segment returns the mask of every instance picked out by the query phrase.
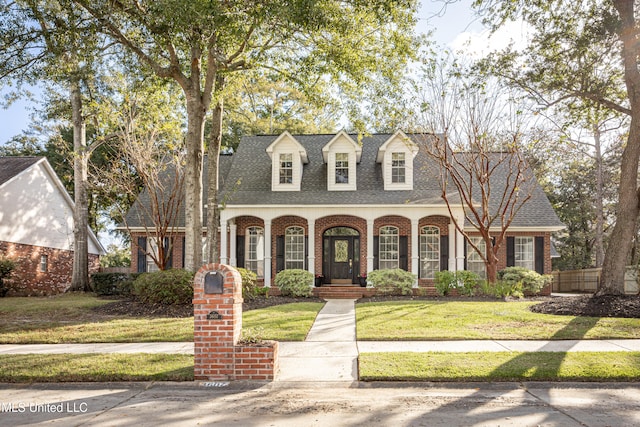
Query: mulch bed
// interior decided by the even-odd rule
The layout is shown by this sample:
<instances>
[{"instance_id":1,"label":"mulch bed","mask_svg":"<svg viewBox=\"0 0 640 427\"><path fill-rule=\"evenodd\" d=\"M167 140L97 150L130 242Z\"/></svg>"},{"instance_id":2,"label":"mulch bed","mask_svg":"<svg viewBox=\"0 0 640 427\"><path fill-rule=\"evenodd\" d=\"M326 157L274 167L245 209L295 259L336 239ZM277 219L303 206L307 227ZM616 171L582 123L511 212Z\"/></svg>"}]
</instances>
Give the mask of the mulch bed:
<instances>
[{"instance_id":1,"label":"mulch bed","mask_svg":"<svg viewBox=\"0 0 640 427\"><path fill-rule=\"evenodd\" d=\"M640 296L634 295L612 296L600 296L583 295L579 296L568 296L556 297L531 307L532 312L547 314L579 316L602 317L640 318Z\"/></svg>"},{"instance_id":2,"label":"mulch bed","mask_svg":"<svg viewBox=\"0 0 640 427\"><path fill-rule=\"evenodd\" d=\"M536 300L541 302L531 307L531 311L544 314L598 317L640 318L640 296L607 296L593 297L589 294L579 296L545 297L528 298L528 300ZM128 299L121 299L93 309L96 313L104 315L143 317L159 317L180 318L193 316L193 305L166 306L162 305L144 304ZM268 297L257 297L243 302L243 310L248 311L283 304L298 302L325 302L321 299L313 297L307 298L298 298L279 296L272 296ZM368 298L362 298L357 302L373 302L406 300L445 301L496 301L495 299L479 297L470 298L466 297L439 297L376 296Z\"/></svg>"}]
</instances>

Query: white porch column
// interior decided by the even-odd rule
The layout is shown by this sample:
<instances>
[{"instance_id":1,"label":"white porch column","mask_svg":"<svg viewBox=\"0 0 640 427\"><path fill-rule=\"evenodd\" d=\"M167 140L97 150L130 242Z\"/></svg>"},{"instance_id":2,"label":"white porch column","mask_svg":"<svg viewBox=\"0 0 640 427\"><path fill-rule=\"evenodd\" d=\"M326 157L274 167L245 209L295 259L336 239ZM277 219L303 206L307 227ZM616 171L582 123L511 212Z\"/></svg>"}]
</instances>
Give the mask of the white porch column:
<instances>
[{"instance_id":1,"label":"white porch column","mask_svg":"<svg viewBox=\"0 0 640 427\"><path fill-rule=\"evenodd\" d=\"M230 245L229 264L232 266L237 267L237 250L236 246L237 240L237 226L234 219L233 219L228 222L230 222L230 235L229 240L230 238L229 247Z\"/></svg>"},{"instance_id":2,"label":"white porch column","mask_svg":"<svg viewBox=\"0 0 640 427\"><path fill-rule=\"evenodd\" d=\"M264 279L264 287L271 287L271 273L272 269L271 267L272 253L271 230L271 220L264 220Z\"/></svg>"},{"instance_id":3,"label":"white porch column","mask_svg":"<svg viewBox=\"0 0 640 427\"><path fill-rule=\"evenodd\" d=\"M374 240L374 219L367 219L367 272L373 271L374 267L374 244L373 240Z\"/></svg>"},{"instance_id":4,"label":"white porch column","mask_svg":"<svg viewBox=\"0 0 640 427\"><path fill-rule=\"evenodd\" d=\"M308 271L314 274L315 278L315 219L309 219L308 222L308 248L307 246L308 256L307 263Z\"/></svg>"},{"instance_id":5,"label":"white porch column","mask_svg":"<svg viewBox=\"0 0 640 427\"><path fill-rule=\"evenodd\" d=\"M411 273L416 276L413 287L416 288L418 287L419 263L419 219L412 219L411 222Z\"/></svg>"},{"instance_id":6,"label":"white porch column","mask_svg":"<svg viewBox=\"0 0 640 427\"><path fill-rule=\"evenodd\" d=\"M456 271L457 261L456 263L457 251L456 241L457 231L452 219L448 226L449 255L448 263L448 267L449 271Z\"/></svg>"},{"instance_id":7,"label":"white porch column","mask_svg":"<svg viewBox=\"0 0 640 427\"><path fill-rule=\"evenodd\" d=\"M220 263L224 265L224 264L228 264L228 255L227 248L228 236L227 225L228 221L226 216L221 215L220 222ZM212 262L214 261L209 261Z\"/></svg>"},{"instance_id":8,"label":"white porch column","mask_svg":"<svg viewBox=\"0 0 640 427\"><path fill-rule=\"evenodd\" d=\"M459 270L464 270L464 246L465 242L464 237L460 232L456 230L456 270L461 271Z\"/></svg>"}]
</instances>

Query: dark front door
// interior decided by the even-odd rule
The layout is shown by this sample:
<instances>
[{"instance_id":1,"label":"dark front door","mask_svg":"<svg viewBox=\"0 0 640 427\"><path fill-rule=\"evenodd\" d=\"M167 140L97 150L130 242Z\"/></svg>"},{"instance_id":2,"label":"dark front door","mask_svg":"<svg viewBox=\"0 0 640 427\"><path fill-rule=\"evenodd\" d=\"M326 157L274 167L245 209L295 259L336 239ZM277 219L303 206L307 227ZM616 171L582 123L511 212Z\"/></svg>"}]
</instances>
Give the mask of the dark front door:
<instances>
[{"instance_id":1,"label":"dark front door","mask_svg":"<svg viewBox=\"0 0 640 427\"><path fill-rule=\"evenodd\" d=\"M353 237L331 237L331 275L332 283L353 283L352 277L353 275Z\"/></svg>"}]
</instances>

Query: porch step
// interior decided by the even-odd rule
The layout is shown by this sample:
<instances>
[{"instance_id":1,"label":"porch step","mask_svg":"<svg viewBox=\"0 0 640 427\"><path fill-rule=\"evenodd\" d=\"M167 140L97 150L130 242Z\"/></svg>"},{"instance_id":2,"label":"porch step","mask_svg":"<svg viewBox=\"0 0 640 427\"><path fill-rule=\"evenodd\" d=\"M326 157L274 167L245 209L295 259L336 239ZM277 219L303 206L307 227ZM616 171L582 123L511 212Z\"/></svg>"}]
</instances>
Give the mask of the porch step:
<instances>
[{"instance_id":1,"label":"porch step","mask_svg":"<svg viewBox=\"0 0 640 427\"><path fill-rule=\"evenodd\" d=\"M317 287L313 289L314 295L320 298L329 299L356 299L371 296L375 294L375 290L361 287L357 285L350 286L348 285L340 285L338 286L327 286Z\"/></svg>"}]
</instances>

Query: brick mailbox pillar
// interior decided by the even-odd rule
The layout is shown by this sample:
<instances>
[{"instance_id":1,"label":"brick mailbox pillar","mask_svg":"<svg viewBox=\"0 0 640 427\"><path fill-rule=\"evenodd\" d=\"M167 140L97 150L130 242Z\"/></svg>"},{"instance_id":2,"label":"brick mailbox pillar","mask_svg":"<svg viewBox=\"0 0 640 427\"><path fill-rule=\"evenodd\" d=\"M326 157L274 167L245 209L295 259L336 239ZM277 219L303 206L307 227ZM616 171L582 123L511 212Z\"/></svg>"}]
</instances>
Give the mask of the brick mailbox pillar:
<instances>
[{"instance_id":1,"label":"brick mailbox pillar","mask_svg":"<svg viewBox=\"0 0 640 427\"><path fill-rule=\"evenodd\" d=\"M239 272L232 267L221 264L206 264L196 274L194 280L194 380L274 380L278 365L278 343L274 341L265 341L260 343L243 345L240 341L242 326L242 282Z\"/></svg>"}]
</instances>

